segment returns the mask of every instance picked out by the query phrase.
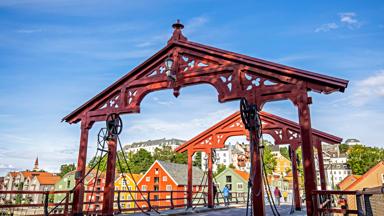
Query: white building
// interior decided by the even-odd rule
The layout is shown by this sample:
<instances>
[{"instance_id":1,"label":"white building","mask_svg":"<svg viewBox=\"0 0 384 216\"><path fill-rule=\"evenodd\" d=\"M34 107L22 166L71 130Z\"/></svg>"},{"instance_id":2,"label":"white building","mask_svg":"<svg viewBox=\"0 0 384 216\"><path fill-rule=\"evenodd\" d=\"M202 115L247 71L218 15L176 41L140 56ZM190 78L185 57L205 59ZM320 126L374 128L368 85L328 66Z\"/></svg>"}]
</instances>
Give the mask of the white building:
<instances>
[{"instance_id":1,"label":"white building","mask_svg":"<svg viewBox=\"0 0 384 216\"><path fill-rule=\"evenodd\" d=\"M167 146L171 147L172 149L173 150L185 142L184 140L174 139L175 138L170 139L166 139L165 138L156 140L151 140L140 142L138 142L127 145L124 146L124 151L128 153L129 152L135 153L141 149L144 149L153 154L156 148L161 148Z\"/></svg>"},{"instance_id":2,"label":"white building","mask_svg":"<svg viewBox=\"0 0 384 216\"><path fill-rule=\"evenodd\" d=\"M327 180L327 189L335 189L337 184L341 182L347 176L352 174L352 170L350 169L346 163L332 163L324 166Z\"/></svg>"}]
</instances>

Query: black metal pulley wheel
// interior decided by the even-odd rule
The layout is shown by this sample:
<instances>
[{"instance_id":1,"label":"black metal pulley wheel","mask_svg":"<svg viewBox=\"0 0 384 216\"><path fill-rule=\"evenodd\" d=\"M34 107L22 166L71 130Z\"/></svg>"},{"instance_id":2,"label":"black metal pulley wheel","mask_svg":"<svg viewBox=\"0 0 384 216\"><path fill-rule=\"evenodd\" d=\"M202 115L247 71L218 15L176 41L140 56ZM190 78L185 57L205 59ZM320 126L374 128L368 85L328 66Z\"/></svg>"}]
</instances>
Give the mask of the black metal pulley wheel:
<instances>
[{"instance_id":1,"label":"black metal pulley wheel","mask_svg":"<svg viewBox=\"0 0 384 216\"><path fill-rule=\"evenodd\" d=\"M98 148L104 149L106 141L108 140L108 132L106 128L101 128L98 134Z\"/></svg>"},{"instance_id":2,"label":"black metal pulley wheel","mask_svg":"<svg viewBox=\"0 0 384 216\"><path fill-rule=\"evenodd\" d=\"M119 115L115 113L114 113L107 115L106 124L106 129L108 133L108 135L112 135L115 136L119 135L122 131L123 126L122 121Z\"/></svg>"},{"instance_id":3,"label":"black metal pulley wheel","mask_svg":"<svg viewBox=\"0 0 384 216\"><path fill-rule=\"evenodd\" d=\"M258 138L262 137L261 136L261 120L258 111L257 106L254 104L249 105L247 100L244 98L243 97L240 101L240 110L241 118L246 129L249 130L253 131L257 131Z\"/></svg>"}]
</instances>

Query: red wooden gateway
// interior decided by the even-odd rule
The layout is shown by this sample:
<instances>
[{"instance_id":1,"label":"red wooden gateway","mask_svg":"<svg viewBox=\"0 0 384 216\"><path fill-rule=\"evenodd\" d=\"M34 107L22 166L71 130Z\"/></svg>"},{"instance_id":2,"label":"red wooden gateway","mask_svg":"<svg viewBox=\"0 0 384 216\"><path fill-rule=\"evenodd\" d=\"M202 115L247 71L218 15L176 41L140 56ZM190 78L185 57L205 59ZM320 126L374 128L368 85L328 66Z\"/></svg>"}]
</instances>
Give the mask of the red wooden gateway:
<instances>
[{"instance_id":1,"label":"red wooden gateway","mask_svg":"<svg viewBox=\"0 0 384 216\"><path fill-rule=\"evenodd\" d=\"M313 102L308 95L308 91L327 94L338 91L343 93L349 81L266 61L189 41L182 33L183 26L179 21L173 25L174 31L166 46L137 67L90 100L62 119L71 124L81 122L81 133L77 172L78 185L75 190L73 211L77 214L81 214L83 210L83 202L84 186L80 180L85 173L88 133L95 121L105 121L109 114L127 114L140 112L140 103L147 94L154 91L165 89L173 89L174 95L179 96L181 88L204 83L214 86L218 93L218 99L219 103L245 98L250 104L256 106L260 110L267 101L290 100L297 108L299 117L300 135L304 165L305 189L307 215L314 215L314 201L312 197L312 191L316 190L316 177L315 173L312 130L309 105ZM110 216L113 212L113 191L112 176L115 170L116 148L116 140L109 140L107 175L103 206L103 213ZM256 175L253 179L253 215L264 215L262 185L261 176ZM255 151L252 160L252 165L256 174L260 174L259 152ZM212 189L208 188L209 192L208 197L212 196ZM254 139L255 143L259 142ZM260 189L261 193L257 193Z\"/></svg>"},{"instance_id":2,"label":"red wooden gateway","mask_svg":"<svg viewBox=\"0 0 384 216\"><path fill-rule=\"evenodd\" d=\"M192 155L199 151L211 154L214 149L219 148L223 148L226 140L231 137L245 135L249 136L248 132L245 128L241 118L240 112L237 111L191 139L182 145L175 149L178 152L188 152L188 161L192 161ZM276 145L289 144L291 148L292 173L293 175L293 190L295 209L300 211L301 207L301 200L299 194L299 187L296 153L295 153L301 142L300 135L300 125L289 120L261 111L260 116L263 127L262 133L271 135L274 139ZM326 187L325 176L321 143L336 144L340 144L343 139L315 129L312 129L312 136L314 141L313 145L317 150L319 162L319 170L321 182L321 189L325 191ZM192 207L192 197L188 195L187 200L188 205ZM208 166L208 173L212 173L212 166ZM188 185L188 194L192 194L190 185ZM191 171L192 163L188 163L188 170ZM213 200L208 200L209 203L213 205ZM193 176L193 174L188 172L188 176ZM213 162L209 161L207 162L211 164ZM212 184L211 180L208 184ZM208 187L212 187L212 185L208 185Z\"/></svg>"}]
</instances>

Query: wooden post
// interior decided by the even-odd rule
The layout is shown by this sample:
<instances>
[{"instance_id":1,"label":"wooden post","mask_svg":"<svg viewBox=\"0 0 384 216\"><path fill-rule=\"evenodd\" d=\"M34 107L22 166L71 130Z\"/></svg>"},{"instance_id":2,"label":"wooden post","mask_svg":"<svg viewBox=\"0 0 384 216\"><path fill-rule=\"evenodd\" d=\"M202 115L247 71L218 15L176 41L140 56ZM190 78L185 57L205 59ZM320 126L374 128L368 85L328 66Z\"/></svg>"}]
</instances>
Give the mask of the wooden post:
<instances>
[{"instance_id":1,"label":"wooden post","mask_svg":"<svg viewBox=\"0 0 384 216\"><path fill-rule=\"evenodd\" d=\"M326 190L326 178L325 174L324 165L322 149L322 144L320 140L318 139L316 139L315 142L316 142L315 144L317 147L318 158L319 168L320 181L321 185L321 190Z\"/></svg>"},{"instance_id":2,"label":"wooden post","mask_svg":"<svg viewBox=\"0 0 384 216\"><path fill-rule=\"evenodd\" d=\"M206 152L207 154L208 160L208 170L207 174L208 180L208 208L212 208L214 207L213 192L213 175L212 171L213 167L212 158L212 150L210 149Z\"/></svg>"},{"instance_id":3,"label":"wooden post","mask_svg":"<svg viewBox=\"0 0 384 216\"><path fill-rule=\"evenodd\" d=\"M301 211L301 204L299 186L299 182L297 164L297 160L296 151L291 148L291 157L292 165L293 183L293 190L294 200L295 210L300 211Z\"/></svg>"},{"instance_id":4,"label":"wooden post","mask_svg":"<svg viewBox=\"0 0 384 216\"><path fill-rule=\"evenodd\" d=\"M190 150L188 150L188 173L187 190L187 208L192 208L193 202L192 204L193 195L193 191L192 193L193 187L193 183L192 181L193 175L192 171L193 161L192 162L193 152Z\"/></svg>"},{"instance_id":5,"label":"wooden post","mask_svg":"<svg viewBox=\"0 0 384 216\"><path fill-rule=\"evenodd\" d=\"M265 215L264 197L264 193L263 190L264 190L262 178L263 173L262 168L261 160L260 149L258 148L260 140L257 137L257 132L255 131L250 131L251 134L252 132L251 141L250 139L251 144L250 145L254 147L252 149L251 147L252 153L252 159L251 157L252 169L250 174L252 177L252 210L253 216L256 216Z\"/></svg>"},{"instance_id":6,"label":"wooden post","mask_svg":"<svg viewBox=\"0 0 384 216\"><path fill-rule=\"evenodd\" d=\"M312 191L316 190L316 173L314 161L313 145L312 136L312 132L310 114L309 104L311 103L311 99L308 97L306 92L304 93L300 93L297 98L296 104L298 108L299 121L300 125L301 139L302 154L303 162L304 175L305 181L304 180L306 203L307 215L311 216L315 214L314 205L315 200L313 200Z\"/></svg>"},{"instance_id":7,"label":"wooden post","mask_svg":"<svg viewBox=\"0 0 384 216\"><path fill-rule=\"evenodd\" d=\"M77 169L75 177L76 179L76 184L78 186L74 189L73 204L73 212L74 216L83 215L83 211L84 191L84 181L78 182L84 177L86 168L87 147L88 143L88 135L89 129L87 126L88 122L87 121L83 119L81 122L81 131L80 144L78 158Z\"/></svg>"},{"instance_id":8,"label":"wooden post","mask_svg":"<svg viewBox=\"0 0 384 216\"><path fill-rule=\"evenodd\" d=\"M65 195L66 195L64 210L64 215L67 216L69 215L68 210L68 206L70 197L70 193L68 192L67 191Z\"/></svg>"},{"instance_id":9,"label":"wooden post","mask_svg":"<svg viewBox=\"0 0 384 216\"><path fill-rule=\"evenodd\" d=\"M103 195L103 202L102 211L103 215L113 215L114 190L115 171L116 159L117 143L117 139L114 137L108 141L108 157L107 161L106 180ZM95 184L97 183L97 179L95 179Z\"/></svg>"}]
</instances>

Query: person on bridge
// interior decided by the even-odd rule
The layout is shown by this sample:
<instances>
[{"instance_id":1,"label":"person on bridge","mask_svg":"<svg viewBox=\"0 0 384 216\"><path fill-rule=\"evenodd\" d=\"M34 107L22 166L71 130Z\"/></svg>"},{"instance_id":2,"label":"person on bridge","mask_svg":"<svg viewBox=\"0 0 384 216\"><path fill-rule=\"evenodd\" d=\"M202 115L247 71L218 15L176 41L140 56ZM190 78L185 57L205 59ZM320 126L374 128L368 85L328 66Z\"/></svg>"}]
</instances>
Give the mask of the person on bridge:
<instances>
[{"instance_id":1,"label":"person on bridge","mask_svg":"<svg viewBox=\"0 0 384 216\"><path fill-rule=\"evenodd\" d=\"M229 200L230 190L226 184L223 189L223 193L225 206L229 206Z\"/></svg>"},{"instance_id":2,"label":"person on bridge","mask_svg":"<svg viewBox=\"0 0 384 216\"><path fill-rule=\"evenodd\" d=\"M213 184L213 193L214 205L218 204L216 205L219 205L219 200L217 194L217 188L216 184ZM215 203L215 198L216 200L216 204Z\"/></svg>"},{"instance_id":3,"label":"person on bridge","mask_svg":"<svg viewBox=\"0 0 384 216\"><path fill-rule=\"evenodd\" d=\"M280 191L278 187L276 185L274 192L275 199L278 206L280 207L280 200L282 196Z\"/></svg>"}]
</instances>

